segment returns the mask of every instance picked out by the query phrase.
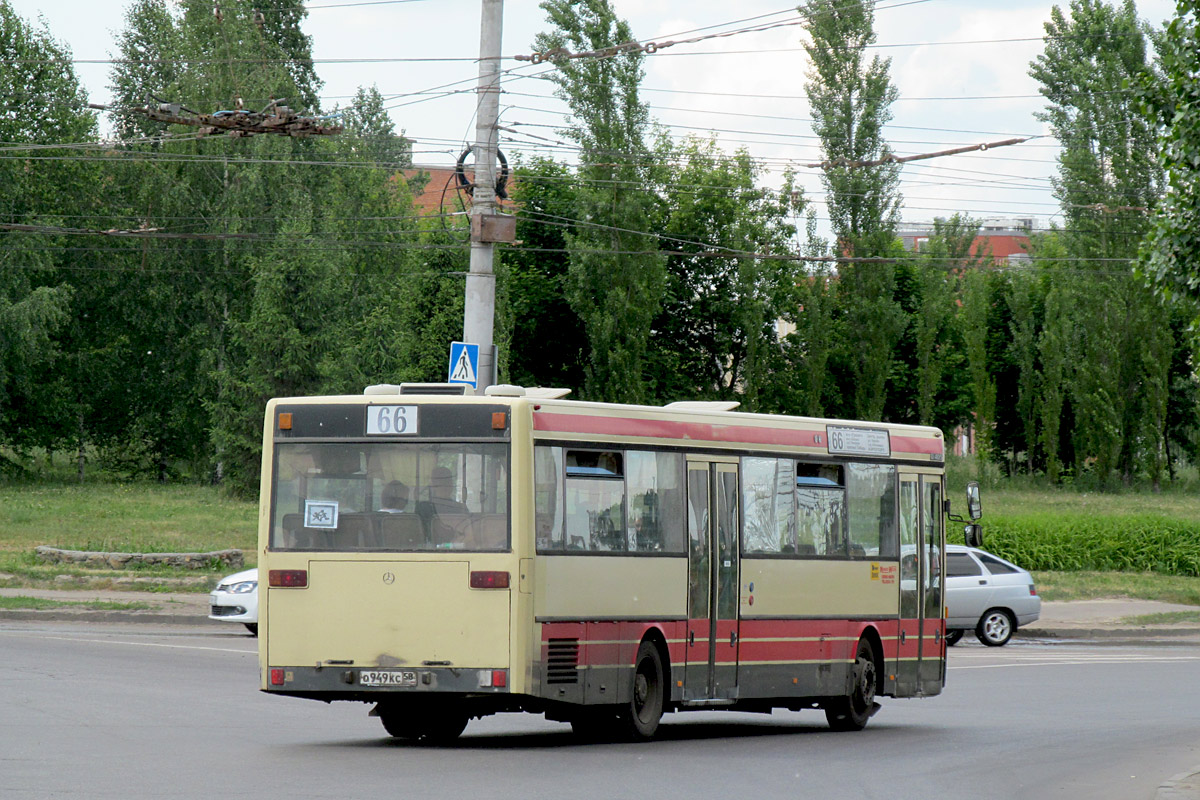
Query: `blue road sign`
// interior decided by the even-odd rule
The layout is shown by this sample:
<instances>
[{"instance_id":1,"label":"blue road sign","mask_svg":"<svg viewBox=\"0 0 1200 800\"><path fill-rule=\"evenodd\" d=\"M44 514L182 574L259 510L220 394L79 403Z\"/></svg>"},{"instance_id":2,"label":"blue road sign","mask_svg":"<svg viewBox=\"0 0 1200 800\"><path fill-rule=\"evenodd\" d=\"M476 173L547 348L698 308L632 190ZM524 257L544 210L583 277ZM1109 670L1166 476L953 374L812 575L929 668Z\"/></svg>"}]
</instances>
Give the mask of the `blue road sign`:
<instances>
[{"instance_id":1,"label":"blue road sign","mask_svg":"<svg viewBox=\"0 0 1200 800\"><path fill-rule=\"evenodd\" d=\"M450 350L449 375L448 382L466 384L478 389L478 373L480 345L458 342L452 342Z\"/></svg>"}]
</instances>

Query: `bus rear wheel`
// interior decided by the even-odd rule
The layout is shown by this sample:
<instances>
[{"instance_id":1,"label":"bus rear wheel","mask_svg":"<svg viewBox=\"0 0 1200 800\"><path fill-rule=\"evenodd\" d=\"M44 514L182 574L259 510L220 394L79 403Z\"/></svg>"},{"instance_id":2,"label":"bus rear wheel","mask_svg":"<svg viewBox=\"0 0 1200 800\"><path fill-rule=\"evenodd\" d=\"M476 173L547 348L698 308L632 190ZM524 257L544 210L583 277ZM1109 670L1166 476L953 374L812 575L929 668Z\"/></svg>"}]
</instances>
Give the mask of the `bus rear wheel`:
<instances>
[{"instance_id":1,"label":"bus rear wheel","mask_svg":"<svg viewBox=\"0 0 1200 800\"><path fill-rule=\"evenodd\" d=\"M465 729L469 719L465 713L456 710L428 711L417 711L410 709L380 707L378 714L387 733L396 738L413 740L429 744L447 744L457 739Z\"/></svg>"},{"instance_id":2,"label":"bus rear wheel","mask_svg":"<svg viewBox=\"0 0 1200 800\"><path fill-rule=\"evenodd\" d=\"M855 661L852 667L851 686L848 695L831 701L825 708L827 720L832 729L839 731L861 731L878 708L875 698L878 677L874 649L870 641L864 638L859 640Z\"/></svg>"},{"instance_id":3,"label":"bus rear wheel","mask_svg":"<svg viewBox=\"0 0 1200 800\"><path fill-rule=\"evenodd\" d=\"M621 708L618 717L622 732L636 740L644 740L652 738L656 732L664 710L665 700L665 679L662 658L656 645L650 641L642 641L636 657L631 696L629 702Z\"/></svg>"}]
</instances>

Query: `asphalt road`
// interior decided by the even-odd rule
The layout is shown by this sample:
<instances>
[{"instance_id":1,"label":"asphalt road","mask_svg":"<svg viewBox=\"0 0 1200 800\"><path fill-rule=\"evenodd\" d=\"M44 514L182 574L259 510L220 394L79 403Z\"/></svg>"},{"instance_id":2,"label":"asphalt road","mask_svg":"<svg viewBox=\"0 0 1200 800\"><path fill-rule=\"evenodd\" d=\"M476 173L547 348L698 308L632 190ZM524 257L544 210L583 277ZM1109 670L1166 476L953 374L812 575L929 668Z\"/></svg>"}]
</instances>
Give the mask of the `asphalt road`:
<instances>
[{"instance_id":1,"label":"asphalt road","mask_svg":"<svg viewBox=\"0 0 1200 800\"><path fill-rule=\"evenodd\" d=\"M417 747L389 739L364 704L326 704L258 694L255 640L236 631L159 626L0 621L0 798L122 798L461 798L822 798L838 796L899 799L940 797L1150 799L1164 779L1200 764L1200 707L1193 688L1200 670L1200 646L1138 647L1064 643L1017 643L991 650L967 640L951 651L948 688L940 698L888 701L865 732L834 734L819 711L759 715L702 712L667 716L658 741L646 744L579 745L565 725L532 716L506 715L473 721L455 748Z\"/></svg>"}]
</instances>

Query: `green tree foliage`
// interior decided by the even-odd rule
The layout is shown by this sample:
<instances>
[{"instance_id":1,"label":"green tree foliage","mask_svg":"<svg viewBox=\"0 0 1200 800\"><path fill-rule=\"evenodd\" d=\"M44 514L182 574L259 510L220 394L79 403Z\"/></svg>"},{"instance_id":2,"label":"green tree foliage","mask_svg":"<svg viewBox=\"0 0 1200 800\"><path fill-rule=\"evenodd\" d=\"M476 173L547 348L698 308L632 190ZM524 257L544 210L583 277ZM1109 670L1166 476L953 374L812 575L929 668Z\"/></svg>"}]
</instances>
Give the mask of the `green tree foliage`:
<instances>
[{"instance_id":1,"label":"green tree foliage","mask_svg":"<svg viewBox=\"0 0 1200 800\"><path fill-rule=\"evenodd\" d=\"M74 290L61 275L72 264L67 237L0 230L0 443L19 446L50 443L60 432L63 421L74 418L73 409L54 390L53 369L60 353L56 337L69 321ZM47 29L34 27L17 15L5 0L0 0L0 140L10 148L24 144L41 146L88 141L96 137L96 123L71 64L69 50L55 41ZM87 193L96 187L95 170L71 160L0 158L0 222L23 225L61 225L86 205Z\"/></svg>"},{"instance_id":2,"label":"green tree foliage","mask_svg":"<svg viewBox=\"0 0 1200 800\"><path fill-rule=\"evenodd\" d=\"M1155 211L1153 227L1142 251L1144 269L1162 294L1190 300L1194 309L1200 297L1200 27L1197 23L1200 7L1194 0L1178 0L1176 16L1166 27L1159 50L1161 76L1148 70L1142 73L1139 82L1146 111L1161 128L1159 144L1161 164L1166 173L1165 192Z\"/></svg>"},{"instance_id":3,"label":"green tree foliage","mask_svg":"<svg viewBox=\"0 0 1200 800\"><path fill-rule=\"evenodd\" d=\"M1072 331L1067 385L1076 414L1074 436L1079 468L1092 468L1102 485L1118 474L1127 484L1140 468L1161 473L1167 377L1171 339L1167 315L1133 272L1133 261L1147 226L1144 208L1153 204L1159 190L1159 171L1154 160L1153 123L1138 113L1134 95L1111 88L1128 84L1148 71L1145 33L1132 0L1113 5L1097 0L1072 0L1067 11L1055 6L1046 25L1047 45L1030 69L1049 105L1041 115L1062 145L1054 192L1063 205L1062 242L1075 261L1059 282Z\"/></svg>"},{"instance_id":4,"label":"green tree foliage","mask_svg":"<svg viewBox=\"0 0 1200 800\"><path fill-rule=\"evenodd\" d=\"M678 145L663 135L656 150L665 209L663 248L668 251L666 289L661 310L653 325L652 353L654 394L663 402L685 399L739 399L755 410L770 369L770 351L778 340L774 326L787 295L801 277L791 258L795 229L790 217L803 207L802 195L794 188L789 175L780 191L768 191L758 186L758 168L744 149L730 156L721 153L715 140L689 139Z\"/></svg>"},{"instance_id":5,"label":"green tree foliage","mask_svg":"<svg viewBox=\"0 0 1200 800\"><path fill-rule=\"evenodd\" d=\"M949 430L965 420L967 409L964 374L965 361L961 319L958 313L962 276L965 271L981 269L984 258L971 252L979 222L968 217L955 215L948 219L935 219L933 232L910 267L915 288L910 313L911 321L898 348L898 359L906 352L910 354L916 417L908 420ZM892 419L901 419L899 403L893 403L888 410Z\"/></svg>"},{"instance_id":6,"label":"green tree foliage","mask_svg":"<svg viewBox=\"0 0 1200 800\"><path fill-rule=\"evenodd\" d=\"M868 60L868 47L875 42L873 4L860 0L809 0L799 10L810 38L805 47L811 66L805 86L814 122L813 127L821 142L828 166L821 172L839 255L861 258L884 257L881 261L844 264L838 271L840 358L851 387L842 404L847 414L874 421L883 418L894 350L907 324L902 309L895 299L896 279L893 258L901 254L894 233L899 214L899 165L892 163L861 167L860 162L880 160L892 154L882 133L897 93L888 76L889 59L873 56Z\"/></svg>"},{"instance_id":7,"label":"green tree foliage","mask_svg":"<svg viewBox=\"0 0 1200 800\"><path fill-rule=\"evenodd\" d=\"M575 176L567 165L544 158L537 158L516 167L512 197L518 209L516 236L521 245L504 253L511 337L509 361L509 379L519 385L564 387L578 393L581 388L587 360L587 340L582 321L572 308L568 295L569 263L566 256L568 238L575 230L574 216L577 206Z\"/></svg>"},{"instance_id":8,"label":"green tree foliage","mask_svg":"<svg viewBox=\"0 0 1200 800\"><path fill-rule=\"evenodd\" d=\"M557 85L557 93L570 107L573 126L562 132L581 148L574 219L582 221L567 237L569 253L568 296L587 333L589 359L585 392L590 399L632 402L646 400L645 359L651 336L651 324L660 307L665 281L663 261L651 231L657 215L655 199L649 188L648 109L638 96L643 54L627 50L609 58L554 59L555 71L549 76ZM533 47L543 52L564 48L573 52L589 51L633 40L628 24L616 16L609 0L545 0L542 5L552 29L537 36Z\"/></svg>"}]
</instances>

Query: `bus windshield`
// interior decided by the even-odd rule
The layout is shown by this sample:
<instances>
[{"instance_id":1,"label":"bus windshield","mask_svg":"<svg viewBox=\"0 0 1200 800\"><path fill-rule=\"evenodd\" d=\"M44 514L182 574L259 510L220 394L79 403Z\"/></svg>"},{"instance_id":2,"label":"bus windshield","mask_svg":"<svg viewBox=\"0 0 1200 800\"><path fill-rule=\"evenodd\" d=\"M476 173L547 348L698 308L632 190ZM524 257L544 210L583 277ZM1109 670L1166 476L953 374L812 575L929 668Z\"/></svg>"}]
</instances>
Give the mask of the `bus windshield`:
<instances>
[{"instance_id":1,"label":"bus windshield","mask_svg":"<svg viewBox=\"0 0 1200 800\"><path fill-rule=\"evenodd\" d=\"M280 443L276 450L270 544L274 550L377 551L505 550L509 548L508 512L509 507L508 444L496 442L474 443L337 442L333 443Z\"/></svg>"}]
</instances>

